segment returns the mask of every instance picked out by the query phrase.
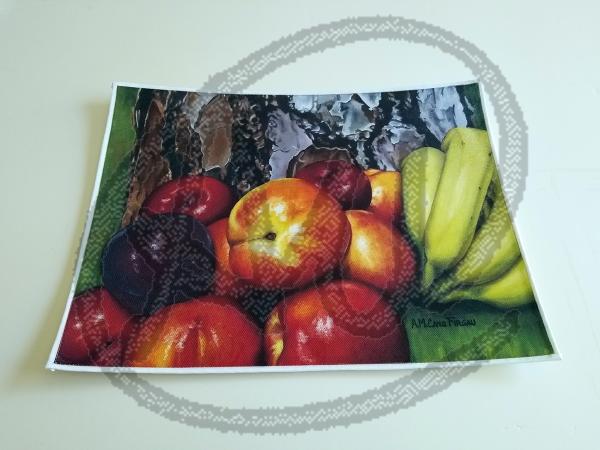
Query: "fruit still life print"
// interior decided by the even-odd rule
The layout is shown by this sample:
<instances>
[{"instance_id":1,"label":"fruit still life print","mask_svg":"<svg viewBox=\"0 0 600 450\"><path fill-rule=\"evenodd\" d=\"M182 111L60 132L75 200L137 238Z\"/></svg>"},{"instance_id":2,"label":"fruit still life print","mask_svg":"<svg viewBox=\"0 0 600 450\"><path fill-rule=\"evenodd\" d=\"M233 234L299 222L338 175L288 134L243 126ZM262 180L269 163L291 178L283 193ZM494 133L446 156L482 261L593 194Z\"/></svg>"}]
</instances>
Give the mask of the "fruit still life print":
<instances>
[{"instance_id":1,"label":"fruit still life print","mask_svg":"<svg viewBox=\"0 0 600 450\"><path fill-rule=\"evenodd\" d=\"M365 94L329 95L268 95L216 94L115 85L102 161L69 301L48 365L52 369L98 371L110 368L145 372L186 368L200 373L222 368L270 371L286 365L301 368L398 368L441 363L547 358L556 354L543 321L514 228L483 114L479 87L476 83L439 88Z\"/></svg>"}]
</instances>

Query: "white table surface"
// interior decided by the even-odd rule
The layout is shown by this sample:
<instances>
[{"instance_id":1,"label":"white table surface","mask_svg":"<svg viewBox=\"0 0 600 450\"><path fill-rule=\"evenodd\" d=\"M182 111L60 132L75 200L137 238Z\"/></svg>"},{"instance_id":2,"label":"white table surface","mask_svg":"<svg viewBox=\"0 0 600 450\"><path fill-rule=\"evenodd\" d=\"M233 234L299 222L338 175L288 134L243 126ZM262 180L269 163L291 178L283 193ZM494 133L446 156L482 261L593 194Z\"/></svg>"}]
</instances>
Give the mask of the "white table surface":
<instances>
[{"instance_id":1,"label":"white table surface","mask_svg":"<svg viewBox=\"0 0 600 450\"><path fill-rule=\"evenodd\" d=\"M427 448L496 449L519 448L593 448L598 442L598 412L600 408L600 297L594 287L600 273L600 149L598 144L600 91L598 5L593 1L547 2L494 2L466 1L376 2L334 1L183 2L4 1L0 1L0 287L2 291L0 321L0 449L197 448L215 449ZM227 69L243 57L278 38L310 26L351 16L392 14L422 20L444 28L476 44L501 68L521 104L529 131L529 172L525 193L516 221L539 296L563 361L486 367L418 404L363 423L286 436L227 433L174 423L138 405L100 374L52 373L43 368L61 317L92 188L107 112L112 80L121 80L173 86L201 86L214 73ZM377 40L326 50L278 69L249 88L253 92L371 91L472 79L473 75L461 62L437 49L401 41ZM228 407L288 406L359 393L400 377L399 372L379 372L186 376L146 376L153 383L186 399Z\"/></svg>"}]
</instances>

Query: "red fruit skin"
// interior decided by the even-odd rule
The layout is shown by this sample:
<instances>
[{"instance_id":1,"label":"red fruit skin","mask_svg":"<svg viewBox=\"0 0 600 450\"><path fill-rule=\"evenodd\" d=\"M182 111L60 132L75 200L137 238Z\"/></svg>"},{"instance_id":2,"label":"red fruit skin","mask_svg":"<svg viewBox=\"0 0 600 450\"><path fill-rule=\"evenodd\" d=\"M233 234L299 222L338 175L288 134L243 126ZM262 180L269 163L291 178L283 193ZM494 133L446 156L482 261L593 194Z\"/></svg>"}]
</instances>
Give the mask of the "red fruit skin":
<instances>
[{"instance_id":1,"label":"red fruit skin","mask_svg":"<svg viewBox=\"0 0 600 450\"><path fill-rule=\"evenodd\" d=\"M91 361L93 365L101 367L118 367L122 365L123 341L122 339L117 339L109 344L100 348L91 358Z\"/></svg>"},{"instance_id":2,"label":"red fruit skin","mask_svg":"<svg viewBox=\"0 0 600 450\"><path fill-rule=\"evenodd\" d=\"M227 237L228 219L224 218L217 221L207 227L207 229L214 245L216 265L215 269L214 280L211 293L218 296L228 296L235 299L240 299L250 292L253 286L233 273L229 264L229 258L230 246Z\"/></svg>"},{"instance_id":3,"label":"red fruit skin","mask_svg":"<svg viewBox=\"0 0 600 450\"><path fill-rule=\"evenodd\" d=\"M124 355L124 365L134 367L217 367L258 365L262 359L262 332L230 298L214 296L205 296L200 298L166 307L141 322L137 328L133 330L125 346Z\"/></svg>"},{"instance_id":4,"label":"red fruit skin","mask_svg":"<svg viewBox=\"0 0 600 450\"><path fill-rule=\"evenodd\" d=\"M230 189L226 184L215 178L206 176L186 176L168 182L158 187L145 201L142 211L148 214L176 213L191 216L205 225L209 224L228 215L234 203L233 195Z\"/></svg>"},{"instance_id":5,"label":"red fruit skin","mask_svg":"<svg viewBox=\"0 0 600 450\"><path fill-rule=\"evenodd\" d=\"M96 351L91 354L90 360L90 364L101 367L121 367L123 364L123 356L126 344L132 332L144 318L144 316L131 316L121 331L119 338L102 344Z\"/></svg>"},{"instance_id":6,"label":"red fruit skin","mask_svg":"<svg viewBox=\"0 0 600 450\"><path fill-rule=\"evenodd\" d=\"M351 242L342 265L342 277L358 281L372 286L389 294L402 295L406 293L415 281L417 269L417 261L414 251L405 236L391 224L372 212L359 210L351 210L345 212L351 226L352 234Z\"/></svg>"},{"instance_id":7,"label":"red fruit skin","mask_svg":"<svg viewBox=\"0 0 600 450\"><path fill-rule=\"evenodd\" d=\"M69 311L57 357L57 361L69 364L85 364L90 362L90 356L97 352L100 348L120 337L130 316L117 302L105 288L98 288L83 293L74 298Z\"/></svg>"},{"instance_id":8,"label":"red fruit skin","mask_svg":"<svg viewBox=\"0 0 600 450\"><path fill-rule=\"evenodd\" d=\"M397 171L384 171L368 170L368 177L372 191L372 197L368 210L374 213L387 223L396 226L401 224L403 212L402 189L401 173Z\"/></svg>"},{"instance_id":9,"label":"red fruit skin","mask_svg":"<svg viewBox=\"0 0 600 450\"><path fill-rule=\"evenodd\" d=\"M375 290L359 283L348 281L338 280L313 288L298 292L277 305L269 317L265 326L264 341L267 364L272 365L310 365L395 363L409 361L409 349L406 333L402 323L386 300Z\"/></svg>"},{"instance_id":10,"label":"red fruit skin","mask_svg":"<svg viewBox=\"0 0 600 450\"><path fill-rule=\"evenodd\" d=\"M310 182L319 188L324 190L339 202L343 209L366 209L369 205L371 201L371 184L366 174L358 167L346 161L340 160L327 160L325 161L319 161L305 166L296 173L295 177L303 179Z\"/></svg>"}]
</instances>

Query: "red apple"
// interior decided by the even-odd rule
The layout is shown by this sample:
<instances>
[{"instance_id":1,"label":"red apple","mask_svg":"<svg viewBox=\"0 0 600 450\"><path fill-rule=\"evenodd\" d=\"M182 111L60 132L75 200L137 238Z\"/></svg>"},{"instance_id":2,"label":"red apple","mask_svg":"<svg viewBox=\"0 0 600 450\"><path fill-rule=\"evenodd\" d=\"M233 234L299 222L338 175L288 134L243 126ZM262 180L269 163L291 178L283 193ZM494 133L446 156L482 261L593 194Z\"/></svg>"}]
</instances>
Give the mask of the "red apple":
<instances>
[{"instance_id":1,"label":"red apple","mask_svg":"<svg viewBox=\"0 0 600 450\"><path fill-rule=\"evenodd\" d=\"M136 367L203 367L246 366L259 364L262 356L262 340L261 331L233 301L225 297L207 296L172 305L162 309L142 322L133 330L124 350L124 365Z\"/></svg>"},{"instance_id":2,"label":"red apple","mask_svg":"<svg viewBox=\"0 0 600 450\"><path fill-rule=\"evenodd\" d=\"M231 269L235 274L257 286L266 289L296 289L313 282L339 265L346 251L350 238L350 227L341 207L333 198L307 181L295 178L284 178L271 181L252 190L239 200L232 210L228 221L228 240L231 247L229 257Z\"/></svg>"},{"instance_id":3,"label":"red apple","mask_svg":"<svg viewBox=\"0 0 600 450\"><path fill-rule=\"evenodd\" d=\"M158 187L146 200L143 207L143 212L151 214L178 213L190 216L206 225L227 216L233 205L233 195L229 187L219 180L208 176L185 176L168 182Z\"/></svg>"},{"instance_id":4,"label":"red apple","mask_svg":"<svg viewBox=\"0 0 600 450\"><path fill-rule=\"evenodd\" d=\"M371 201L371 186L368 178L362 170L353 164L349 162L341 160L327 160L313 163L308 165L296 172L296 177L310 182L319 188L324 190L339 202L343 209L364 209L368 207Z\"/></svg>"},{"instance_id":5,"label":"red apple","mask_svg":"<svg viewBox=\"0 0 600 450\"><path fill-rule=\"evenodd\" d=\"M397 171L372 171L368 177L371 185L372 193L372 198L368 210L374 213L388 223L398 225L401 223L403 210L401 174Z\"/></svg>"},{"instance_id":6,"label":"red apple","mask_svg":"<svg viewBox=\"0 0 600 450\"><path fill-rule=\"evenodd\" d=\"M369 211L346 211L352 230L352 239L347 253L343 262L343 277L363 282L389 293L394 294L406 292L416 276L417 264L415 255L407 239L395 228Z\"/></svg>"},{"instance_id":7,"label":"red apple","mask_svg":"<svg viewBox=\"0 0 600 450\"><path fill-rule=\"evenodd\" d=\"M69 364L82 364L89 363L90 359L101 347L106 346L120 337L130 316L117 302L105 288L99 288L82 293L74 298L69 311L59 348L57 360Z\"/></svg>"},{"instance_id":8,"label":"red apple","mask_svg":"<svg viewBox=\"0 0 600 450\"><path fill-rule=\"evenodd\" d=\"M379 292L360 283L338 280L313 288L298 292L278 304L267 319L264 338L267 363L273 365L368 364L402 362L408 361L409 352L406 334L401 321Z\"/></svg>"},{"instance_id":9,"label":"red apple","mask_svg":"<svg viewBox=\"0 0 600 450\"><path fill-rule=\"evenodd\" d=\"M229 257L230 247L227 236L228 219L225 218L217 221L207 227L208 231L213 243L214 247L216 263L213 286L211 290L212 294L219 296L229 296L235 299L238 299L249 293L253 286L233 273L230 267Z\"/></svg>"},{"instance_id":10,"label":"red apple","mask_svg":"<svg viewBox=\"0 0 600 450\"><path fill-rule=\"evenodd\" d=\"M91 355L91 364L101 367L118 367L122 366L122 355L124 347L122 339L118 339L100 347L95 353Z\"/></svg>"}]
</instances>

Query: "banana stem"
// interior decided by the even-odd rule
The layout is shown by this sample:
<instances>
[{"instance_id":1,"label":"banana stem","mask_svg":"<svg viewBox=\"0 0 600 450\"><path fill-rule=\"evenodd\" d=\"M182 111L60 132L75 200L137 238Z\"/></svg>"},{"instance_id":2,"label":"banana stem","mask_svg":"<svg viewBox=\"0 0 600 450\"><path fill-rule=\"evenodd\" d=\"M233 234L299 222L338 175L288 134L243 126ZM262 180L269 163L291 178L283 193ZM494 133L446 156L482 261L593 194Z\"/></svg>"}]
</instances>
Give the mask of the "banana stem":
<instances>
[{"instance_id":1,"label":"banana stem","mask_svg":"<svg viewBox=\"0 0 600 450\"><path fill-rule=\"evenodd\" d=\"M431 302L441 303L446 296L456 288L458 284L454 279L450 278L444 278L433 283L429 290L427 295Z\"/></svg>"}]
</instances>

